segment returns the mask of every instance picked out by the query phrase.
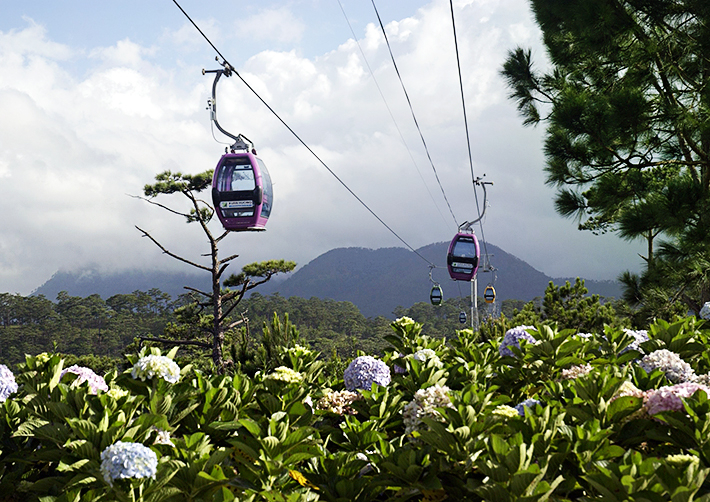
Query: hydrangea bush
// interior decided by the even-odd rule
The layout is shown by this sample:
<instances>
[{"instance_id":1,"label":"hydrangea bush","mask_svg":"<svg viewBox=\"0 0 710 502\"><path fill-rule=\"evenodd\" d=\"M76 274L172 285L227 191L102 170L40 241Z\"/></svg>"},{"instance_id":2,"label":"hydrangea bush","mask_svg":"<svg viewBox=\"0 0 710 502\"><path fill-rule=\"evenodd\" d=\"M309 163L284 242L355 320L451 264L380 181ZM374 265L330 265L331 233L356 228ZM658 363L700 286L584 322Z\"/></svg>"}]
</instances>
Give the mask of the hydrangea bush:
<instances>
[{"instance_id":1,"label":"hydrangea bush","mask_svg":"<svg viewBox=\"0 0 710 502\"><path fill-rule=\"evenodd\" d=\"M587 500L709 500L710 492L710 389L702 378L710 373L710 331L694 320L660 321L635 335L609 326L600 333L580 333L547 325L518 326L496 339L480 341L471 330L461 330L448 340L428 339L419 323L405 317L392 323L391 347L382 354L355 357L344 371L326 371L306 345L283 352L305 362L300 366L264 368L261 376L208 374L174 363L175 350L164 356L154 348L128 357L127 371L94 376L79 367L65 368L58 354L31 357L13 371L0 365L0 383L4 400L0 410L0 494L14 493L17 500L193 500L216 501L251 500L301 501L492 500L568 501ZM395 374L394 365L403 364L408 371ZM91 387L102 377L105 387Z\"/></svg>"}]
</instances>

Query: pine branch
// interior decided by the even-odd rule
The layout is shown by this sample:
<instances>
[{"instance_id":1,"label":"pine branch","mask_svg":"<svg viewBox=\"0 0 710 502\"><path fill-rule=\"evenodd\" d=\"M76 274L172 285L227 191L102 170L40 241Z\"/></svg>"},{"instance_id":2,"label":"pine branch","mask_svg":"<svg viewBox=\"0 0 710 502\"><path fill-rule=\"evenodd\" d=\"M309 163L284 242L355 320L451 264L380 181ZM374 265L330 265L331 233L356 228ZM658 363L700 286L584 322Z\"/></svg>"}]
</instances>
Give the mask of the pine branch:
<instances>
[{"instance_id":1,"label":"pine branch","mask_svg":"<svg viewBox=\"0 0 710 502\"><path fill-rule=\"evenodd\" d=\"M211 268L201 265L189 260L184 258L169 251L147 232L135 225L135 228L142 232L144 237L147 237L161 249L163 253L168 255L178 260L200 269L208 271L211 271Z\"/></svg>"}]
</instances>

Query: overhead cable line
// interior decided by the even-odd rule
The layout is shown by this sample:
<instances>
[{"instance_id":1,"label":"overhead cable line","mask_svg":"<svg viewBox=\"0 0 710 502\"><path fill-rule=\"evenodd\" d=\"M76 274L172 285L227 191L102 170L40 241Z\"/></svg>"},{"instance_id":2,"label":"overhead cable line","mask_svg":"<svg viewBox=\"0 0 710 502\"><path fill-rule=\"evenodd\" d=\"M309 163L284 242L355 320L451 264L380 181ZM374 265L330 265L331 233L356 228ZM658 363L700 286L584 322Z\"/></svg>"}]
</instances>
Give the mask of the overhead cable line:
<instances>
[{"instance_id":1,"label":"overhead cable line","mask_svg":"<svg viewBox=\"0 0 710 502\"><path fill-rule=\"evenodd\" d=\"M473 166L471 145L466 110L461 68L455 22L453 0L450 0L451 17L452 21L453 33L459 80L462 105L468 151L468 155L472 180L474 196L476 203L476 208L479 216L478 220L481 231L481 237L483 244L486 257L486 262L488 262L488 252L483 227L482 216L477 195L476 186L480 183L480 179L476 179ZM484 197L484 206L486 202ZM485 194L485 185L484 192ZM484 211L485 214L485 206Z\"/></svg>"},{"instance_id":2,"label":"overhead cable line","mask_svg":"<svg viewBox=\"0 0 710 502\"><path fill-rule=\"evenodd\" d=\"M177 0L173 0L173 2L210 45L222 60L221 64L237 76L247 87L289 131L326 169L340 184L388 230L409 249L430 265L434 265L416 250L401 237L388 225L359 197L346 184L305 142L256 91L236 70L226 59L216 47L180 5Z\"/></svg>"},{"instance_id":3,"label":"overhead cable line","mask_svg":"<svg viewBox=\"0 0 710 502\"><path fill-rule=\"evenodd\" d=\"M386 32L374 0L371 0L387 46L390 54L393 65L403 90L412 115L413 119L426 152L427 157L434 172L436 179L453 219L457 226L459 225L441 183L427 146L415 115L412 104L402 79L393 54L391 48Z\"/></svg>"},{"instance_id":4,"label":"overhead cable line","mask_svg":"<svg viewBox=\"0 0 710 502\"><path fill-rule=\"evenodd\" d=\"M341 0L338 0L339 5L354 39L373 80L376 87L393 122L402 142L406 149L431 199L440 215L448 226L448 222L441 211L422 174L404 137L381 89L372 69L355 33L343 6Z\"/></svg>"}]
</instances>

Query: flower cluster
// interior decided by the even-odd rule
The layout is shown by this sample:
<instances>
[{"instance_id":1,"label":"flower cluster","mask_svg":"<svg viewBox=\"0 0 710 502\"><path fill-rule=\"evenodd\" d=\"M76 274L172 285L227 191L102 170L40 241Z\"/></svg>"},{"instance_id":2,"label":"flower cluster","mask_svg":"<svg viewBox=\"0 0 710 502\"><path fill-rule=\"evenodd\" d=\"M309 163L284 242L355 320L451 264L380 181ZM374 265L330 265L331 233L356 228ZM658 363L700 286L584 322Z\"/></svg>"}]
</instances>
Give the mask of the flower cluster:
<instances>
[{"instance_id":1,"label":"flower cluster","mask_svg":"<svg viewBox=\"0 0 710 502\"><path fill-rule=\"evenodd\" d=\"M681 359L679 355L666 349L660 349L646 355L640 360L639 365L649 374L658 369L665 373L666 377L673 383L681 383L696 380L696 375L690 365Z\"/></svg>"},{"instance_id":2,"label":"flower cluster","mask_svg":"<svg viewBox=\"0 0 710 502\"><path fill-rule=\"evenodd\" d=\"M498 405L491 413L494 415L509 418L515 418L519 416L517 409L507 405Z\"/></svg>"},{"instance_id":3,"label":"flower cluster","mask_svg":"<svg viewBox=\"0 0 710 502\"><path fill-rule=\"evenodd\" d=\"M699 313L700 317L705 320L710 320L710 302L706 302L701 309Z\"/></svg>"},{"instance_id":4,"label":"flower cluster","mask_svg":"<svg viewBox=\"0 0 710 502\"><path fill-rule=\"evenodd\" d=\"M536 407L534 406L541 404L541 402L535 399L529 398L515 406L515 409L520 416L525 416L525 408L528 408L532 410Z\"/></svg>"},{"instance_id":5,"label":"flower cluster","mask_svg":"<svg viewBox=\"0 0 710 502\"><path fill-rule=\"evenodd\" d=\"M158 463L157 456L151 449L140 443L124 442L119 442L107 447L101 454L101 471L105 480L109 485L113 486L113 481L118 479L133 478L155 478Z\"/></svg>"},{"instance_id":6,"label":"flower cluster","mask_svg":"<svg viewBox=\"0 0 710 502\"><path fill-rule=\"evenodd\" d=\"M403 327L416 324L414 320L406 316L395 319L395 322Z\"/></svg>"},{"instance_id":7,"label":"flower cluster","mask_svg":"<svg viewBox=\"0 0 710 502\"><path fill-rule=\"evenodd\" d=\"M679 411L684 409L682 398L687 398L691 396L698 390L702 390L710 396L710 388L704 385L692 382L685 382L677 385L664 387L651 391L647 392L648 397L644 404L649 415L654 415L661 412L670 411Z\"/></svg>"},{"instance_id":8,"label":"flower cluster","mask_svg":"<svg viewBox=\"0 0 710 502\"><path fill-rule=\"evenodd\" d=\"M434 350L426 348L425 349L421 349L416 352L412 354L412 358L418 361L422 362L426 362L431 360L436 367L439 368L443 367L443 364Z\"/></svg>"},{"instance_id":9,"label":"flower cluster","mask_svg":"<svg viewBox=\"0 0 710 502\"><path fill-rule=\"evenodd\" d=\"M526 340L528 343L535 344L539 343L533 336L528 333L527 329L535 329L534 327L522 325L511 329L506 332L502 341L499 347L499 352L501 356L508 356L515 357L514 352L509 347L513 346L520 350L520 340Z\"/></svg>"},{"instance_id":10,"label":"flower cluster","mask_svg":"<svg viewBox=\"0 0 710 502\"><path fill-rule=\"evenodd\" d=\"M79 386L85 382L87 382L89 386L91 394L97 394L99 390L106 392L110 389L109 388L104 379L104 378L96 374L92 369L76 365L74 365L62 370L60 374L60 381L68 372L77 376L72 385L73 388Z\"/></svg>"},{"instance_id":11,"label":"flower cluster","mask_svg":"<svg viewBox=\"0 0 710 502\"><path fill-rule=\"evenodd\" d=\"M156 376L170 383L177 383L180 378L180 368L173 360L165 356L153 355L149 355L140 358L133 367L131 374L134 379L140 378L142 381L149 380Z\"/></svg>"},{"instance_id":12,"label":"flower cluster","mask_svg":"<svg viewBox=\"0 0 710 502\"><path fill-rule=\"evenodd\" d=\"M693 455L689 454L672 454L665 457L666 463L679 467L684 466L690 464L699 464L699 458Z\"/></svg>"},{"instance_id":13,"label":"flower cluster","mask_svg":"<svg viewBox=\"0 0 710 502\"><path fill-rule=\"evenodd\" d=\"M290 347L286 350L289 354L293 354L299 356L309 355L313 353L312 352L309 348L301 346L302 345L296 344L292 347Z\"/></svg>"},{"instance_id":14,"label":"flower cluster","mask_svg":"<svg viewBox=\"0 0 710 502\"><path fill-rule=\"evenodd\" d=\"M354 391L358 389L370 390L373 383L383 386L387 386L391 381L390 371L388 367L385 363L370 356L359 356L349 364L344 373L344 381L346 389L350 391Z\"/></svg>"},{"instance_id":15,"label":"flower cluster","mask_svg":"<svg viewBox=\"0 0 710 502\"><path fill-rule=\"evenodd\" d=\"M635 340L628 346L621 350L620 354L624 353L631 350L636 350L643 354L644 352L640 345L640 344L649 340L649 338L646 330L638 330L636 331L628 329L624 329L625 333L631 335Z\"/></svg>"},{"instance_id":16,"label":"flower cluster","mask_svg":"<svg viewBox=\"0 0 710 502\"><path fill-rule=\"evenodd\" d=\"M648 397L646 392L642 391L635 386L631 381L625 381L617 390L611 399L612 401L621 397L628 397L628 396L646 399Z\"/></svg>"},{"instance_id":17,"label":"flower cluster","mask_svg":"<svg viewBox=\"0 0 710 502\"><path fill-rule=\"evenodd\" d=\"M581 365L578 365L568 368L562 370L562 379L575 379L579 377L584 376L588 374L592 371L592 366L589 364L585 364Z\"/></svg>"},{"instance_id":18,"label":"flower cluster","mask_svg":"<svg viewBox=\"0 0 710 502\"><path fill-rule=\"evenodd\" d=\"M152 444L158 445L162 445L175 446L171 439L170 433L169 432L154 426L151 426L151 431L156 431L156 436Z\"/></svg>"},{"instance_id":19,"label":"flower cluster","mask_svg":"<svg viewBox=\"0 0 710 502\"><path fill-rule=\"evenodd\" d=\"M14 375L10 369L4 364L0 364L0 402L4 402L11 394L17 392L18 388Z\"/></svg>"},{"instance_id":20,"label":"flower cluster","mask_svg":"<svg viewBox=\"0 0 710 502\"><path fill-rule=\"evenodd\" d=\"M126 396L130 395L130 392L126 390L116 387L112 387L107 391L107 395L109 395L112 399L117 400Z\"/></svg>"},{"instance_id":21,"label":"flower cluster","mask_svg":"<svg viewBox=\"0 0 710 502\"><path fill-rule=\"evenodd\" d=\"M345 390L340 391L331 391L324 395L316 404L316 409L329 411L336 414L341 415L347 414L352 415L356 413L354 409L349 406L356 401L362 399L362 396L358 393Z\"/></svg>"},{"instance_id":22,"label":"flower cluster","mask_svg":"<svg viewBox=\"0 0 710 502\"><path fill-rule=\"evenodd\" d=\"M427 417L437 420L441 420L441 415L435 408L454 408L448 395L449 388L445 386L434 385L425 389L421 389L416 392L414 396L414 400L406 404L403 410L403 418L405 426L405 433L408 435L415 431L420 430L422 423L422 418Z\"/></svg>"},{"instance_id":23,"label":"flower cluster","mask_svg":"<svg viewBox=\"0 0 710 502\"><path fill-rule=\"evenodd\" d=\"M276 368L273 372L266 376L267 379L275 380L284 382L289 383L298 383L303 381L303 375L300 373L290 368L283 366L281 366Z\"/></svg>"}]
</instances>

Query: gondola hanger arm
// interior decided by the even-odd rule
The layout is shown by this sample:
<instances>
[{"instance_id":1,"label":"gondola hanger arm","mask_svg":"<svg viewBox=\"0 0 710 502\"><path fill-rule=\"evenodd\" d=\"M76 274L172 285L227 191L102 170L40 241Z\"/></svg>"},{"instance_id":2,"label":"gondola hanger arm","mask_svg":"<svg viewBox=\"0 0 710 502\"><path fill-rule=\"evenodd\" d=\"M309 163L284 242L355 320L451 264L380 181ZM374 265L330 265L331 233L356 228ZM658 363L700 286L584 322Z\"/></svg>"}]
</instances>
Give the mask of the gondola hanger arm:
<instances>
[{"instance_id":1,"label":"gondola hanger arm","mask_svg":"<svg viewBox=\"0 0 710 502\"><path fill-rule=\"evenodd\" d=\"M219 123L217 119L217 107L216 92L217 84L222 75L228 78L237 71L225 60L221 62L223 68L215 70L202 70L203 75L214 72L215 76L212 87L212 96L208 101L208 108L210 111L210 116L218 130L235 141L229 148L233 154L237 150L247 151L251 150L254 155L256 152L253 142L240 133L236 136L223 128ZM219 62L219 58L215 59Z\"/></svg>"},{"instance_id":2,"label":"gondola hanger arm","mask_svg":"<svg viewBox=\"0 0 710 502\"><path fill-rule=\"evenodd\" d=\"M487 206L487 198L486 185L491 185L495 184L491 181L482 181L483 177L479 177L474 180L474 184L483 188L484 195L483 206L483 211L477 219L470 221L466 221L462 223L459 227L459 232L467 232L471 234L473 225L477 223L482 220L485 215L486 210Z\"/></svg>"}]
</instances>

